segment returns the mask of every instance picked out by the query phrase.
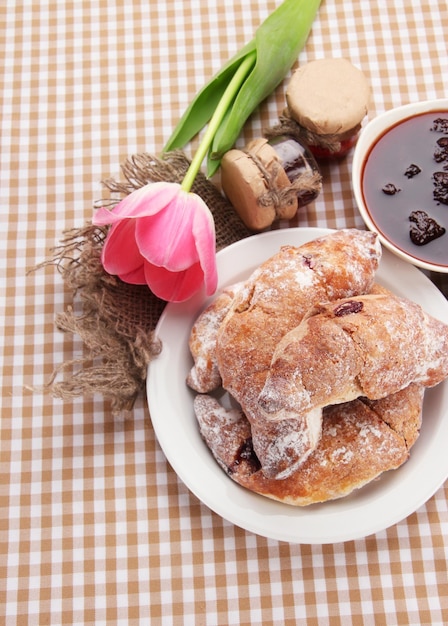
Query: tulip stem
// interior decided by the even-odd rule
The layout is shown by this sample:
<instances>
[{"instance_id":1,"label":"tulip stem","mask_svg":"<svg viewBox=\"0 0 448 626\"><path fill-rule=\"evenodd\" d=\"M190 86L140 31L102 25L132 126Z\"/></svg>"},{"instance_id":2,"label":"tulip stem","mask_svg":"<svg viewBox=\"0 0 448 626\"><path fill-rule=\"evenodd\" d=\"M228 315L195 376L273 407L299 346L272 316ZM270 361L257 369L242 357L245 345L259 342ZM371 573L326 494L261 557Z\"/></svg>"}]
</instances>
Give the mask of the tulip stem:
<instances>
[{"instance_id":1,"label":"tulip stem","mask_svg":"<svg viewBox=\"0 0 448 626\"><path fill-rule=\"evenodd\" d=\"M182 182L181 186L183 190L189 192L198 173L205 157L211 145L215 135L231 104L247 76L255 64L256 56L256 51L251 51L243 60L231 80L220 100L210 120L208 127L194 156Z\"/></svg>"}]
</instances>

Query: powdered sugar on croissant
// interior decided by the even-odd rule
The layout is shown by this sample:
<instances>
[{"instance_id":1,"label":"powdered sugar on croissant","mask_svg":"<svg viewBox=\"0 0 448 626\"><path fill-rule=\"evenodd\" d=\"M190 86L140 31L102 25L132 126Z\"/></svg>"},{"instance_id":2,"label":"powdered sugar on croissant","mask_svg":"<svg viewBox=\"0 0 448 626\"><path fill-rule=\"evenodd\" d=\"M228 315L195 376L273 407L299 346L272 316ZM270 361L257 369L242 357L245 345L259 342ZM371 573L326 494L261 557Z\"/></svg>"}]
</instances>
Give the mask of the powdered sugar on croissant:
<instances>
[{"instance_id":1,"label":"powdered sugar on croissant","mask_svg":"<svg viewBox=\"0 0 448 626\"><path fill-rule=\"evenodd\" d=\"M385 295L366 295L317 306L300 325L285 335L275 350L267 379L258 399L260 409L267 420L291 419L296 415L329 405L346 402L362 396L372 399L380 399L397 392L413 382L429 387L437 384L448 376L448 325L427 315L420 306L404 298Z\"/></svg>"},{"instance_id":2,"label":"powdered sugar on croissant","mask_svg":"<svg viewBox=\"0 0 448 626\"><path fill-rule=\"evenodd\" d=\"M222 469L237 483L250 490L270 498L298 506L304 506L345 496L376 478L385 471L396 469L408 459L410 449L419 436L423 397L423 387L412 384L403 390L384 399L373 401L360 400L325 408L322 427L322 435L316 448L301 465L284 480L269 479L263 471L253 448L251 425L242 411L236 409L226 410L211 396L199 395L195 398L194 407L202 436Z\"/></svg>"},{"instance_id":3,"label":"powdered sugar on croissant","mask_svg":"<svg viewBox=\"0 0 448 626\"><path fill-rule=\"evenodd\" d=\"M266 474L272 477L283 477L294 470L316 446L320 431L321 411L315 411L281 424L269 424L261 413L257 400L265 382L275 348L285 333L297 326L312 304L324 300L330 300L368 292L372 287L381 255L381 247L375 233L353 229L344 229L316 239L299 247L285 246L256 270L236 295L228 313L219 327L216 344L216 357L223 386L241 405L252 426L253 445Z\"/></svg>"},{"instance_id":4,"label":"powdered sugar on croissant","mask_svg":"<svg viewBox=\"0 0 448 626\"><path fill-rule=\"evenodd\" d=\"M212 391L221 385L221 379L216 358L216 338L220 325L230 308L235 296L242 287L243 283L237 283L224 289L199 316L192 327L189 339L189 347L194 363L187 378L187 384L193 389L201 393Z\"/></svg>"}]
</instances>

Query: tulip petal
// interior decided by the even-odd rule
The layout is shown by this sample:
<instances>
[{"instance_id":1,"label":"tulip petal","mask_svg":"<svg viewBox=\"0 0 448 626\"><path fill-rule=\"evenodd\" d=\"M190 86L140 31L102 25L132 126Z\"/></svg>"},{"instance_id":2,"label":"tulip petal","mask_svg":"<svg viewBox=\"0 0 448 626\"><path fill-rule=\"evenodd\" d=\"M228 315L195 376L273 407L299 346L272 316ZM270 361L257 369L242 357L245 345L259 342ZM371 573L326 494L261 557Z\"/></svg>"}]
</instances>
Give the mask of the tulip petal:
<instances>
[{"instance_id":1,"label":"tulip petal","mask_svg":"<svg viewBox=\"0 0 448 626\"><path fill-rule=\"evenodd\" d=\"M162 267L158 267L149 263L144 263L145 275L146 281L152 292L161 299L171 302L182 302L188 299L199 291L204 281L204 275L201 267L198 262L186 270L179 272L172 272Z\"/></svg>"},{"instance_id":2,"label":"tulip petal","mask_svg":"<svg viewBox=\"0 0 448 626\"><path fill-rule=\"evenodd\" d=\"M135 285L145 285L147 281L145 276L144 267L142 264L140 267L133 271L128 273L121 273L117 276L124 282Z\"/></svg>"},{"instance_id":3,"label":"tulip petal","mask_svg":"<svg viewBox=\"0 0 448 626\"><path fill-rule=\"evenodd\" d=\"M135 228L136 222L133 220L124 220L112 226L109 231L103 246L101 254L101 261L106 272L113 275L117 275L121 277L124 275L133 275L137 276L136 272L140 269L141 282L136 283L136 277L132 282L135 284L144 284L145 281L142 267L144 260L141 255L135 240Z\"/></svg>"},{"instance_id":4,"label":"tulip petal","mask_svg":"<svg viewBox=\"0 0 448 626\"><path fill-rule=\"evenodd\" d=\"M158 182L154 183L150 183L134 191L122 200L110 211L104 207L100 208L94 215L92 222L97 225L103 225L112 224L118 222L124 218L136 218L145 217L157 214L167 206L171 204L181 190L180 184L175 183Z\"/></svg>"},{"instance_id":5,"label":"tulip petal","mask_svg":"<svg viewBox=\"0 0 448 626\"><path fill-rule=\"evenodd\" d=\"M176 271L183 270L199 260L192 232L192 224L194 217L194 210L185 203L185 194L174 199L172 203L154 217L141 218L136 225L136 242L143 257L152 264Z\"/></svg>"},{"instance_id":6,"label":"tulip petal","mask_svg":"<svg viewBox=\"0 0 448 626\"><path fill-rule=\"evenodd\" d=\"M197 248L211 247L214 256L215 239L213 218L207 206L199 196L182 190L170 205L153 217L140 219L136 225L136 240L141 254L149 262L172 271L180 271L186 269L198 261L200 256Z\"/></svg>"},{"instance_id":7,"label":"tulip petal","mask_svg":"<svg viewBox=\"0 0 448 626\"><path fill-rule=\"evenodd\" d=\"M216 240L213 216L207 209L207 214L201 214L197 213L193 226L193 235L196 243L197 251L203 272L206 291L207 295L212 295L215 291L217 287L218 278L216 260L216 249L215 244Z\"/></svg>"}]
</instances>

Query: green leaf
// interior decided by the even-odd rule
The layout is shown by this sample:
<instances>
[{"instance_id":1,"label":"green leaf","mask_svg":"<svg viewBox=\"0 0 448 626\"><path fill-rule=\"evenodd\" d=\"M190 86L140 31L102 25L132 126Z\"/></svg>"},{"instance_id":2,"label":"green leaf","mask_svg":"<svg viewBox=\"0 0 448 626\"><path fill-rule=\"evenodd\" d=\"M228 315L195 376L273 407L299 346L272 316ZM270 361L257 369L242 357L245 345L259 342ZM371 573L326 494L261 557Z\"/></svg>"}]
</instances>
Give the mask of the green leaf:
<instances>
[{"instance_id":1,"label":"green leaf","mask_svg":"<svg viewBox=\"0 0 448 626\"><path fill-rule=\"evenodd\" d=\"M207 174L210 178L219 168L222 156L234 145L245 122L258 105L278 86L297 59L299 53L306 41L321 0L285 0L258 28L253 39L228 61L214 77L200 90L183 115L164 148L164 152L185 146L210 120L238 68L247 56L256 51L256 64L232 102L212 140L207 159Z\"/></svg>"},{"instance_id":2,"label":"green leaf","mask_svg":"<svg viewBox=\"0 0 448 626\"><path fill-rule=\"evenodd\" d=\"M231 105L244 82L254 66L256 59L256 51L254 50L245 56L237 67L212 116L209 122L207 129L193 158L182 182L182 188L188 192L191 188L194 180L199 171L203 161L209 150L215 135L220 125L225 118Z\"/></svg>"},{"instance_id":3,"label":"green leaf","mask_svg":"<svg viewBox=\"0 0 448 626\"><path fill-rule=\"evenodd\" d=\"M235 72L241 63L244 57L255 49L255 40L253 40L245 46L224 65L219 71L198 93L188 107L181 118L162 151L167 152L171 150L185 146L210 120Z\"/></svg>"},{"instance_id":4,"label":"green leaf","mask_svg":"<svg viewBox=\"0 0 448 626\"><path fill-rule=\"evenodd\" d=\"M258 105L279 85L296 60L307 39L321 0L286 0L265 21L258 29L255 35L255 42L257 53L257 60L254 69L245 82L236 98L227 118L217 131L208 157L208 175L211 176L219 166L222 157L226 151L232 148L245 122Z\"/></svg>"}]
</instances>

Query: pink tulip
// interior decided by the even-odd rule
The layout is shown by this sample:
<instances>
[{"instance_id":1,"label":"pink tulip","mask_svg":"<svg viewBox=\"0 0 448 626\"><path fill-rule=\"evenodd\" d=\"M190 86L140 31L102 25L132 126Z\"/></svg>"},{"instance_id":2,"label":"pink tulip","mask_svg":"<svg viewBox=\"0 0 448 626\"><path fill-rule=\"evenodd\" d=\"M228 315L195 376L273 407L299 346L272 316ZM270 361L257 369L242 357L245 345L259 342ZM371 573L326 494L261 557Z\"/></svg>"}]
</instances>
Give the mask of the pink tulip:
<instances>
[{"instance_id":1,"label":"pink tulip","mask_svg":"<svg viewBox=\"0 0 448 626\"><path fill-rule=\"evenodd\" d=\"M101 207L92 220L95 225L111 225L102 249L101 260L106 272L119 276L123 281L133 284L147 284L153 293L161 299L172 302L181 302L187 300L204 286L207 295L213 295L217 286L217 276L214 220L208 208L202 199L190 191L201 164L225 115L239 88L255 63L256 52L251 50L241 62L226 88L211 118L206 132L192 160L181 184L163 182L151 183L133 192L110 211Z\"/></svg>"},{"instance_id":2,"label":"pink tulip","mask_svg":"<svg viewBox=\"0 0 448 626\"><path fill-rule=\"evenodd\" d=\"M207 295L213 295L217 286L217 274L215 248L215 232L213 218L207 206L199 196L183 189L180 184L161 182L148 184L127 196L111 210L100 208L92 220L95 225L111 225L102 249L101 261L106 272L118 276L125 282L133 284L147 284L153 293L161 299L172 302L181 302L187 300L204 286Z\"/></svg>"}]
</instances>

